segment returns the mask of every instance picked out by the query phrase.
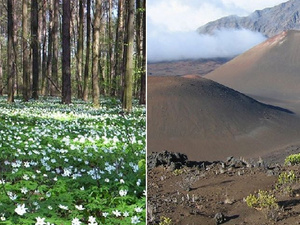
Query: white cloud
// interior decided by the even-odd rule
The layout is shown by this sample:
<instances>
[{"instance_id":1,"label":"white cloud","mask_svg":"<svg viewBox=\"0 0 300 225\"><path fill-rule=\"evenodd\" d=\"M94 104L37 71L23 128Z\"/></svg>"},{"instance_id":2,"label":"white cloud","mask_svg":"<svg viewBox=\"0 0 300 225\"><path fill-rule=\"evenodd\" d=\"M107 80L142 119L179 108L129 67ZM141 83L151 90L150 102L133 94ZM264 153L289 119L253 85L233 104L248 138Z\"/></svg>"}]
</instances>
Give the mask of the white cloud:
<instances>
[{"instance_id":1,"label":"white cloud","mask_svg":"<svg viewBox=\"0 0 300 225\"><path fill-rule=\"evenodd\" d=\"M266 7L271 7L286 1L288 0L285 0L215 0L149 0L147 3L147 20L151 19L153 23L158 25L162 25L170 31L183 31L196 30L200 26L205 24L210 21L215 20L222 17L234 14L234 15L245 16L258 9L262 9Z\"/></svg>"},{"instance_id":2,"label":"white cloud","mask_svg":"<svg viewBox=\"0 0 300 225\"><path fill-rule=\"evenodd\" d=\"M245 30L239 31L224 31L218 32L216 36L200 35L195 32L197 28L211 21L230 15L246 16L257 10L275 6L288 0L147 0L147 53L148 61L175 60L181 59L196 58L222 57L233 56L243 52L264 40L264 37L260 34Z\"/></svg>"},{"instance_id":3,"label":"white cloud","mask_svg":"<svg viewBox=\"0 0 300 225\"><path fill-rule=\"evenodd\" d=\"M214 36L206 35L200 35L194 31L184 32L169 32L160 30L160 32L148 34L147 49L147 60L151 62L175 60L190 59L204 58L223 57L231 57L239 54L249 49L255 45L265 40L265 37L261 34L246 30L225 30L217 31Z\"/></svg>"},{"instance_id":4,"label":"white cloud","mask_svg":"<svg viewBox=\"0 0 300 225\"><path fill-rule=\"evenodd\" d=\"M226 15L220 7L210 4L209 4L204 1L190 1L188 5L186 1L180 0L175 0L169 1L163 0L153 4L148 3L147 8L147 19L152 19L153 23L165 26L169 31L181 31L194 30L198 28L200 24L204 24L208 22L216 19Z\"/></svg>"}]
</instances>

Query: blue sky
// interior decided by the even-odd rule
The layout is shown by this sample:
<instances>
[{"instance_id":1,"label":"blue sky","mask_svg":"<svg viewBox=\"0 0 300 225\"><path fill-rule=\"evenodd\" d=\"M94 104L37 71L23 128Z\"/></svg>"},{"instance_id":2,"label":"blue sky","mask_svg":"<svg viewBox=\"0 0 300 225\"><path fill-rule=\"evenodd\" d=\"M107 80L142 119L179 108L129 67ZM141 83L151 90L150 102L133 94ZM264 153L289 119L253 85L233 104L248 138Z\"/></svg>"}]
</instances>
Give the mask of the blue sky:
<instances>
[{"instance_id":1,"label":"blue sky","mask_svg":"<svg viewBox=\"0 0 300 225\"><path fill-rule=\"evenodd\" d=\"M257 10L275 6L288 0L147 0L147 59L149 62L158 61L186 59L211 58L218 57L232 57L239 54L264 41L265 37L261 34L245 30L235 31L223 31L219 32L214 36L200 35L195 32L197 28L211 21L230 15L246 16Z\"/></svg>"}]
</instances>

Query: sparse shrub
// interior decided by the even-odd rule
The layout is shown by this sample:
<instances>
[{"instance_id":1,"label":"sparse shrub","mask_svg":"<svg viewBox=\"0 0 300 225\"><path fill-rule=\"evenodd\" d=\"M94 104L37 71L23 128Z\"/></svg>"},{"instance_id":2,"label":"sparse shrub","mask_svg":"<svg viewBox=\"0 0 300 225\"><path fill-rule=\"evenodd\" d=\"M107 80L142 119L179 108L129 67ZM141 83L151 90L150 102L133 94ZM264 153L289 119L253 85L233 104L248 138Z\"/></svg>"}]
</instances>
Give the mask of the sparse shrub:
<instances>
[{"instance_id":1,"label":"sparse shrub","mask_svg":"<svg viewBox=\"0 0 300 225\"><path fill-rule=\"evenodd\" d=\"M181 175L183 172L183 170L181 169L175 169L173 172L174 175L177 176Z\"/></svg>"},{"instance_id":2,"label":"sparse shrub","mask_svg":"<svg viewBox=\"0 0 300 225\"><path fill-rule=\"evenodd\" d=\"M269 220L277 222L279 218L280 212L281 210L277 207L273 208L265 209L263 209L263 212L266 218Z\"/></svg>"},{"instance_id":3,"label":"sparse shrub","mask_svg":"<svg viewBox=\"0 0 300 225\"><path fill-rule=\"evenodd\" d=\"M292 171L286 172L281 173L278 178L278 185L290 184L293 183L297 182L297 179L295 174L293 170Z\"/></svg>"},{"instance_id":4,"label":"sparse shrub","mask_svg":"<svg viewBox=\"0 0 300 225\"><path fill-rule=\"evenodd\" d=\"M163 216L160 217L160 221L159 225L170 225L172 221L170 218Z\"/></svg>"},{"instance_id":5,"label":"sparse shrub","mask_svg":"<svg viewBox=\"0 0 300 225\"><path fill-rule=\"evenodd\" d=\"M276 200L275 196L267 191L265 191L259 190L258 194L257 195L253 195L251 194L246 198L246 202L249 207L256 208L261 208L259 209L268 208L278 208L277 200Z\"/></svg>"},{"instance_id":6,"label":"sparse shrub","mask_svg":"<svg viewBox=\"0 0 300 225\"><path fill-rule=\"evenodd\" d=\"M257 197L254 195L250 194L250 195L246 197L246 202L249 207L253 208L257 208L259 205L259 201L258 197Z\"/></svg>"},{"instance_id":7,"label":"sparse shrub","mask_svg":"<svg viewBox=\"0 0 300 225\"><path fill-rule=\"evenodd\" d=\"M293 186L298 182L297 178L293 170L292 171L286 172L281 173L278 178L277 184L276 185L276 189L282 192L291 196L293 195L294 189L293 191Z\"/></svg>"},{"instance_id":8,"label":"sparse shrub","mask_svg":"<svg viewBox=\"0 0 300 225\"><path fill-rule=\"evenodd\" d=\"M249 207L259 209L265 214L266 218L270 220L277 221L278 219L280 209L276 199L274 195L267 191L265 191L259 190L258 194L257 195L253 195L251 194L246 198L246 202Z\"/></svg>"},{"instance_id":9,"label":"sparse shrub","mask_svg":"<svg viewBox=\"0 0 300 225\"><path fill-rule=\"evenodd\" d=\"M286 157L285 162L286 165L291 164L291 165L295 165L300 163L300 153L296 154L288 155L290 156Z\"/></svg>"}]
</instances>

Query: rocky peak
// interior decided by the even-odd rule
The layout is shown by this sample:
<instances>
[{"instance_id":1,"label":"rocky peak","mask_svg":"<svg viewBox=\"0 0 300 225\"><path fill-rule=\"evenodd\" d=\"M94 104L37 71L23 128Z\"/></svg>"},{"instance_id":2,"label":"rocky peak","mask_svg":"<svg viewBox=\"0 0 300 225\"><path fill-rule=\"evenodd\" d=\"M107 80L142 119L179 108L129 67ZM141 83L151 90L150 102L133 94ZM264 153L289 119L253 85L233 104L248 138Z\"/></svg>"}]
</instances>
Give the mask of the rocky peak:
<instances>
[{"instance_id":1,"label":"rocky peak","mask_svg":"<svg viewBox=\"0 0 300 225\"><path fill-rule=\"evenodd\" d=\"M197 29L200 34L213 34L215 30L226 29L246 29L257 32L261 33L267 37L271 37L280 33L286 30L300 30L300 0L291 0L289 1L278 5L271 8L267 8L262 10L257 10L248 16L246 17L231 16L225 17L209 23Z\"/></svg>"}]
</instances>

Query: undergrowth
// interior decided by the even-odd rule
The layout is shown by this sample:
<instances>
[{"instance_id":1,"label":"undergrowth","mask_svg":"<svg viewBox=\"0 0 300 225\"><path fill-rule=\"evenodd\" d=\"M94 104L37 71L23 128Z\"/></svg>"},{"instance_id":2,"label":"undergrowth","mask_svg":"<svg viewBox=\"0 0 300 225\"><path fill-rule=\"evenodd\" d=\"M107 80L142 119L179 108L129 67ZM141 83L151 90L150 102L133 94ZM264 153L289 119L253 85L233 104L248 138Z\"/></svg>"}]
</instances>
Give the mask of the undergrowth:
<instances>
[{"instance_id":1,"label":"undergrowth","mask_svg":"<svg viewBox=\"0 0 300 225\"><path fill-rule=\"evenodd\" d=\"M18 100L13 104L7 104L5 98L0 98L0 218L0 224L70 224L74 225L83 224L95 225L100 224L145 224L145 205L146 201L145 180L145 107L135 106L133 112L129 114L121 114L121 109L114 99L102 99L103 104L100 110L93 109L90 104L80 101L75 101L69 106L59 104L59 99L42 100L25 103Z\"/></svg>"}]
</instances>

